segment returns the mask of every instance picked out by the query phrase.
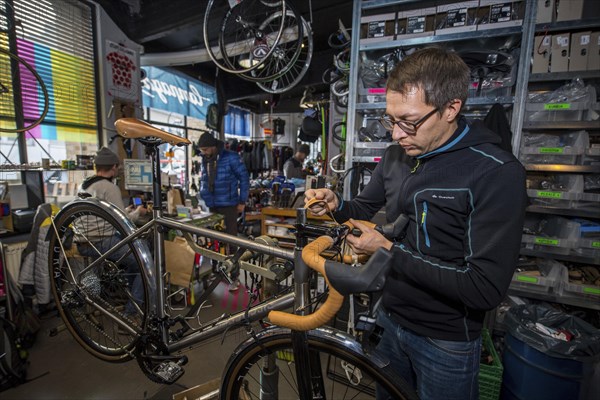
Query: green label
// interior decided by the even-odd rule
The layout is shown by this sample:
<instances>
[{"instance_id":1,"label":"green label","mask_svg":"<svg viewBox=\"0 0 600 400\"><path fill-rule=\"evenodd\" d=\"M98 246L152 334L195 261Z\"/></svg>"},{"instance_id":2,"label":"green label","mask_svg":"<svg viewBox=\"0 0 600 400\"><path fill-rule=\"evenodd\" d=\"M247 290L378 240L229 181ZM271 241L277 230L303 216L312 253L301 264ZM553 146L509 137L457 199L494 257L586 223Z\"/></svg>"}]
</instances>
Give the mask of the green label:
<instances>
[{"instance_id":1,"label":"green label","mask_svg":"<svg viewBox=\"0 0 600 400\"><path fill-rule=\"evenodd\" d=\"M541 147L543 148L539 148L539 153L543 153L545 154L549 153L556 154L562 154L564 150L563 148L559 147Z\"/></svg>"},{"instance_id":2,"label":"green label","mask_svg":"<svg viewBox=\"0 0 600 400\"><path fill-rule=\"evenodd\" d=\"M556 192L542 191L538 191L537 193L537 197L545 198L560 199L562 198L562 192Z\"/></svg>"},{"instance_id":3,"label":"green label","mask_svg":"<svg viewBox=\"0 0 600 400\"><path fill-rule=\"evenodd\" d=\"M600 248L600 241L593 241L591 245L592 248Z\"/></svg>"},{"instance_id":4,"label":"green label","mask_svg":"<svg viewBox=\"0 0 600 400\"><path fill-rule=\"evenodd\" d=\"M560 110L569 109L571 108L571 104L569 103L547 103L549 104L544 104L544 109L547 110Z\"/></svg>"},{"instance_id":5,"label":"green label","mask_svg":"<svg viewBox=\"0 0 600 400\"><path fill-rule=\"evenodd\" d=\"M558 246L559 244L559 240L557 239L552 239L540 237L536 237L534 241L535 244L544 245Z\"/></svg>"},{"instance_id":6,"label":"green label","mask_svg":"<svg viewBox=\"0 0 600 400\"><path fill-rule=\"evenodd\" d=\"M600 295L600 288L586 287L584 287L583 290L584 293L592 294L596 295Z\"/></svg>"},{"instance_id":7,"label":"green label","mask_svg":"<svg viewBox=\"0 0 600 400\"><path fill-rule=\"evenodd\" d=\"M534 277L521 275L518 275L517 277L517 281L520 281L530 283L538 283L538 279Z\"/></svg>"}]
</instances>

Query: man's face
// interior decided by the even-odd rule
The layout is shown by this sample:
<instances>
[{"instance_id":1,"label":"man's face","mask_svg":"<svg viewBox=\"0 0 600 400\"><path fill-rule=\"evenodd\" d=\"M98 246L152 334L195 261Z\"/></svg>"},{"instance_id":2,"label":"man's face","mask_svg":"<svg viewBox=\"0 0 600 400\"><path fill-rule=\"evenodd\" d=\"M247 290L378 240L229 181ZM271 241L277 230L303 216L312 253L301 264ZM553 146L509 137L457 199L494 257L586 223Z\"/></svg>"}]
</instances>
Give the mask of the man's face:
<instances>
[{"instance_id":1,"label":"man's face","mask_svg":"<svg viewBox=\"0 0 600 400\"><path fill-rule=\"evenodd\" d=\"M400 144L408 155L414 157L430 152L441 146L452 134L456 128L456 124L452 124L447 121L446 107L432 114L426 119L418 125L415 133L408 133L404 131L395 123L392 133L392 139ZM403 120L412 122L416 122L428 114L432 112L435 108L424 103L424 95L420 88L413 88L401 93L393 91L388 91L386 95L386 100L387 104L386 113L395 121Z\"/></svg>"},{"instance_id":2,"label":"man's face","mask_svg":"<svg viewBox=\"0 0 600 400\"><path fill-rule=\"evenodd\" d=\"M299 161L303 163L306 160L307 156L306 154L302 152L298 152L297 155L298 162Z\"/></svg>"},{"instance_id":3,"label":"man's face","mask_svg":"<svg viewBox=\"0 0 600 400\"><path fill-rule=\"evenodd\" d=\"M202 155L205 156L211 157L212 156L216 153L217 149L216 146L213 146L209 147L201 147L200 150Z\"/></svg>"}]
</instances>

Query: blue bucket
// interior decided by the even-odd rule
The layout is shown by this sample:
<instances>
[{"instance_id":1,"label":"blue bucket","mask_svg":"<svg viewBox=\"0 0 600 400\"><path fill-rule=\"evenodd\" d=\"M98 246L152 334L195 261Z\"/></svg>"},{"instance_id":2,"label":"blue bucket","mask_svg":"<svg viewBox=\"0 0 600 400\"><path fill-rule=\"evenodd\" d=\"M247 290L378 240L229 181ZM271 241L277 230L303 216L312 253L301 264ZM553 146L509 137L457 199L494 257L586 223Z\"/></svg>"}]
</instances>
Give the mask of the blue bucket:
<instances>
[{"instance_id":1,"label":"blue bucket","mask_svg":"<svg viewBox=\"0 0 600 400\"><path fill-rule=\"evenodd\" d=\"M504 368L501 396L502 400L530 400L535 399L552 400L581 399L585 396L586 386L591 383L593 372L593 365L570 359L551 357L537 350L507 333L505 337L505 345L502 357Z\"/></svg>"}]
</instances>

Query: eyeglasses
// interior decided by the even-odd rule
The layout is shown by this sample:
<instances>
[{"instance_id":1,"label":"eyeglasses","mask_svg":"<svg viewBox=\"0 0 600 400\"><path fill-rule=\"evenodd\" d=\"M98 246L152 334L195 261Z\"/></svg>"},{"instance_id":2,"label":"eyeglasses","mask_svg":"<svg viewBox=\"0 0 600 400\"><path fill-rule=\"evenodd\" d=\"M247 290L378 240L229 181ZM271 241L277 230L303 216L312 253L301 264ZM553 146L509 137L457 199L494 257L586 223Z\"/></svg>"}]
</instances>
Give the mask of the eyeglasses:
<instances>
[{"instance_id":1,"label":"eyeglasses","mask_svg":"<svg viewBox=\"0 0 600 400\"><path fill-rule=\"evenodd\" d=\"M421 118L414 122L410 121L402 120L395 120L390 116L386 114L380 117L379 121L383 127L387 130L392 131L395 125L399 127L401 130L407 134L416 134L418 127L439 110L436 108Z\"/></svg>"}]
</instances>

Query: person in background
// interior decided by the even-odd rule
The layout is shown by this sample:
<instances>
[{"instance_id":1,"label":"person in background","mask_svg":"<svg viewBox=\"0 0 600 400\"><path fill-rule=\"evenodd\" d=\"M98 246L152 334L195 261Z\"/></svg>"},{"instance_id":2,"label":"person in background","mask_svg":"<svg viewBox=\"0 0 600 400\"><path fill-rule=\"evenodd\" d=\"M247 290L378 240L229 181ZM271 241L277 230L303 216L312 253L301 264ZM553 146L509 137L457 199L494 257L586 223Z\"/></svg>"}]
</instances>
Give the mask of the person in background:
<instances>
[{"instance_id":1,"label":"person in background","mask_svg":"<svg viewBox=\"0 0 600 400\"><path fill-rule=\"evenodd\" d=\"M86 193L91 196L111 203L123 211L134 222L143 217L148 210L142 205L136 207L132 205L125 208L120 188L112 181L118 174L121 161L117 155L106 147L102 147L97 153L94 160L95 175L85 178L77 193ZM110 235L96 242L91 247L85 240L78 244L78 250L84 257L96 257L114 246L121 239ZM129 271L138 272L138 265L132 253L126 254L130 251L128 246L124 246L111 256L112 261L117 261ZM143 305L143 287L140 274L136 273L131 279L132 291L132 297L138 305ZM103 237L106 230L103 222L94 218L90 218L82 229L88 233L97 232L96 237ZM130 302L125 305L125 314L131 316L137 313L135 306Z\"/></svg>"},{"instance_id":2,"label":"person in background","mask_svg":"<svg viewBox=\"0 0 600 400\"><path fill-rule=\"evenodd\" d=\"M325 200L311 208L318 216L332 210L338 223L352 218L369 220L385 206L387 222L393 222L403 214L409 222L399 237L387 238L368 226L350 219L362 234L347 236L347 241L358 254L371 254L377 251L392 251L392 268L383 291L381 306L377 311L377 323L385 329L377 349L388 356L394 370L414 388L421 399L478 399L478 377L481 343L481 332L486 311L494 309L505 297L517 262L527 200L524 168L514 156L499 147L500 137L482 125L470 123L460 112L467 99L469 83L469 68L457 54L449 50L433 47L419 50L404 58L390 74L387 82L386 111L380 121L399 145L389 146L373 172L371 180L355 199L344 201L329 189L310 189L305 194L306 203L313 198ZM387 394L378 389L378 398L388 398Z\"/></svg>"},{"instance_id":3,"label":"person in background","mask_svg":"<svg viewBox=\"0 0 600 400\"><path fill-rule=\"evenodd\" d=\"M211 212L224 215L225 232L236 237L238 233L237 220L239 214L243 212L249 193L249 174L240 156L235 152L225 149L223 142L217 139L210 133L205 133L200 136L198 143L202 156L202 162L200 195ZM231 278L230 291L239 290L239 267L231 272ZM233 246L229 246L229 253L236 251Z\"/></svg>"},{"instance_id":4,"label":"person in background","mask_svg":"<svg viewBox=\"0 0 600 400\"><path fill-rule=\"evenodd\" d=\"M306 159L310 153L310 148L308 144L301 144L296 152L293 157L289 158L284 164L283 169L284 176L288 179L294 178L301 179L305 179L306 175L303 171L303 164Z\"/></svg>"}]
</instances>

